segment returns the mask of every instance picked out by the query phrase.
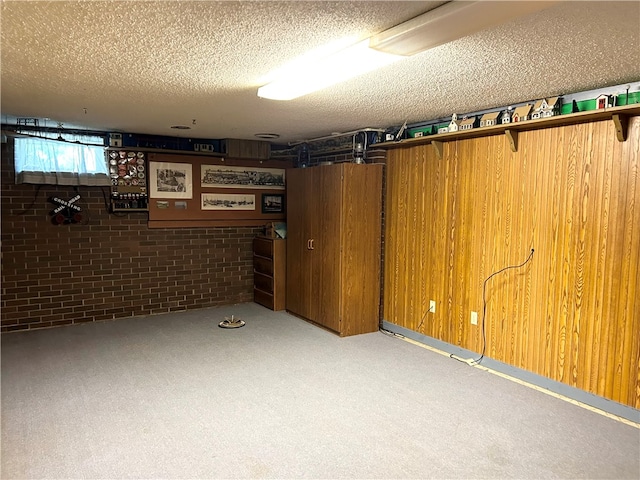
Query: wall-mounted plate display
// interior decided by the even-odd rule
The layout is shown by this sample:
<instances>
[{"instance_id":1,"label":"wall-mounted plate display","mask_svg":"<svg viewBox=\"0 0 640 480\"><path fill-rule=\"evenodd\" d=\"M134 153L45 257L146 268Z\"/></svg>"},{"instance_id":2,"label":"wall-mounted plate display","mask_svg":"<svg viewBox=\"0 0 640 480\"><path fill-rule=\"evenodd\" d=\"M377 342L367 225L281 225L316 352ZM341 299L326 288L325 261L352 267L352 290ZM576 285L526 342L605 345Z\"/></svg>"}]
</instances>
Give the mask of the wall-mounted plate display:
<instances>
[{"instance_id":1,"label":"wall-mounted plate display","mask_svg":"<svg viewBox=\"0 0 640 480\"><path fill-rule=\"evenodd\" d=\"M111 195L111 211L148 211L146 176L146 154L143 152L123 150L109 151L108 155L110 166L110 176L112 180Z\"/></svg>"}]
</instances>

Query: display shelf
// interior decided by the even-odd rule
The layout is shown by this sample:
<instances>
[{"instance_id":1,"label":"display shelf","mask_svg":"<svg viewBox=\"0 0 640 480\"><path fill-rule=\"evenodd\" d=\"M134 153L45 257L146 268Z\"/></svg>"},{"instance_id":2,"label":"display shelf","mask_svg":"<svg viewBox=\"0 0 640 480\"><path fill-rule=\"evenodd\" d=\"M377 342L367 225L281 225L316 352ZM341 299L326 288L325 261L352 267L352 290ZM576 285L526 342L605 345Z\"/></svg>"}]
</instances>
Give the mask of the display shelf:
<instances>
[{"instance_id":1,"label":"display shelf","mask_svg":"<svg viewBox=\"0 0 640 480\"><path fill-rule=\"evenodd\" d=\"M451 141L501 134L505 134L509 141L512 151L517 152L518 146L518 133L522 131L528 131L546 128L606 120L612 120L615 126L617 140L621 142L625 141L627 137L628 117L640 115L640 104L612 107L584 112L579 112L538 119L506 124L502 124L488 127L480 127L464 131L450 132L375 144L375 148L383 148L387 149L409 147L419 145L433 144L439 158L442 158L443 143Z\"/></svg>"},{"instance_id":2,"label":"display shelf","mask_svg":"<svg viewBox=\"0 0 640 480\"><path fill-rule=\"evenodd\" d=\"M148 208L112 208L111 211L114 212L121 212L136 213L143 212L148 213Z\"/></svg>"},{"instance_id":3,"label":"display shelf","mask_svg":"<svg viewBox=\"0 0 640 480\"><path fill-rule=\"evenodd\" d=\"M187 150L168 149L164 149L147 147L138 147L126 146L124 147L108 147L107 150L110 151L130 150L138 152L138 151L146 153L159 153L170 154L191 155L200 156L219 157L223 158L228 156L224 153L216 152L203 152Z\"/></svg>"}]
</instances>

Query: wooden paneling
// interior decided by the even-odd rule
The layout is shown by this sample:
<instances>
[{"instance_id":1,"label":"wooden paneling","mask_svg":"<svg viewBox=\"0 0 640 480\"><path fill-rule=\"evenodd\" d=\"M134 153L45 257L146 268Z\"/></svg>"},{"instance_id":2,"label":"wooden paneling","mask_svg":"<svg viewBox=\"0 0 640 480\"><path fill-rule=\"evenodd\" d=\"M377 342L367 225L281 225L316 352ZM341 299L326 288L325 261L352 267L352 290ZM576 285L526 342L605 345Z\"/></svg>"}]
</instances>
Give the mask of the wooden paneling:
<instances>
[{"instance_id":1,"label":"wooden paneling","mask_svg":"<svg viewBox=\"0 0 640 480\"><path fill-rule=\"evenodd\" d=\"M229 158L248 159L269 159L271 152L271 144L267 141L235 139L225 139L223 142L224 149L226 154Z\"/></svg>"},{"instance_id":2,"label":"wooden paneling","mask_svg":"<svg viewBox=\"0 0 640 480\"><path fill-rule=\"evenodd\" d=\"M500 268L522 263L534 247L534 257L525 267L501 272L486 283L486 356L640 409L640 195L640 116L629 119L627 141L617 142L614 124L610 120L519 132L518 151L513 153L504 134L450 141L442 144L442 160L429 145L390 149L388 155L385 225L384 319L449 343L480 353L482 349L483 280ZM470 325L470 311L479 312L479 326ZM436 313L427 313L430 300L436 300Z\"/></svg>"},{"instance_id":3,"label":"wooden paneling","mask_svg":"<svg viewBox=\"0 0 640 480\"><path fill-rule=\"evenodd\" d=\"M366 169L356 164L344 164L345 187L343 191L342 226L340 238L342 266L341 265L342 317L349 320L344 322L343 335L350 335L371 332L379 322L380 308L380 286L378 281L371 280L380 278L380 267L381 247L380 242L370 240L381 238L382 169L380 165L370 166Z\"/></svg>"}]
</instances>

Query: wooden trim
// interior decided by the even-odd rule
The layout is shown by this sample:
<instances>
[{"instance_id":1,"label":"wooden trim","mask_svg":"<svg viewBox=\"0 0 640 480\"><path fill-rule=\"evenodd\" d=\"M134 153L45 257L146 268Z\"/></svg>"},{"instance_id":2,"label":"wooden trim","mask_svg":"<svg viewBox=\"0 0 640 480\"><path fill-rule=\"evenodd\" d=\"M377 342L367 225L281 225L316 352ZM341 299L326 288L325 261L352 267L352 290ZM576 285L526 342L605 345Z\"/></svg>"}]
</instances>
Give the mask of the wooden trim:
<instances>
[{"instance_id":1,"label":"wooden trim","mask_svg":"<svg viewBox=\"0 0 640 480\"><path fill-rule=\"evenodd\" d=\"M177 220L152 220L148 222L148 228L183 228L206 227L226 227L265 226L266 221L257 219L245 220L233 220L227 219L225 220L185 220L181 221Z\"/></svg>"},{"instance_id":2,"label":"wooden trim","mask_svg":"<svg viewBox=\"0 0 640 480\"><path fill-rule=\"evenodd\" d=\"M518 148L518 130L506 129L505 131L505 135L506 135L509 141L512 153L513 152L517 152Z\"/></svg>"},{"instance_id":3,"label":"wooden trim","mask_svg":"<svg viewBox=\"0 0 640 480\"><path fill-rule=\"evenodd\" d=\"M442 141L434 140L432 143L435 149L437 155L439 159L443 159L443 151L444 145Z\"/></svg>"},{"instance_id":4,"label":"wooden trim","mask_svg":"<svg viewBox=\"0 0 640 480\"><path fill-rule=\"evenodd\" d=\"M628 119L627 115L619 114L614 114L612 118L616 131L616 136L618 141L623 142L625 141L627 137L628 123Z\"/></svg>"}]
</instances>

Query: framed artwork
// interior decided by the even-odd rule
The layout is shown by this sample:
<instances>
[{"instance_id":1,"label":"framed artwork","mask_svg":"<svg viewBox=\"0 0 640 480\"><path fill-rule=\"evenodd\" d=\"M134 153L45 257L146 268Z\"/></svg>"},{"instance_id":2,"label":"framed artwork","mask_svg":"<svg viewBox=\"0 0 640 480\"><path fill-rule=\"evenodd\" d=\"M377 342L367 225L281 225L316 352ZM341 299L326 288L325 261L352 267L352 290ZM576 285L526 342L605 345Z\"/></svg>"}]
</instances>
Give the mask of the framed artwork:
<instances>
[{"instance_id":1,"label":"framed artwork","mask_svg":"<svg viewBox=\"0 0 640 480\"><path fill-rule=\"evenodd\" d=\"M203 193L201 196L201 210L255 210L255 195L251 194L230 194L208 193Z\"/></svg>"},{"instance_id":2,"label":"framed artwork","mask_svg":"<svg viewBox=\"0 0 640 480\"><path fill-rule=\"evenodd\" d=\"M211 165L201 165L201 187L230 188L280 189L285 190L285 169L281 169L250 167Z\"/></svg>"},{"instance_id":3,"label":"framed artwork","mask_svg":"<svg viewBox=\"0 0 640 480\"><path fill-rule=\"evenodd\" d=\"M156 198L192 199L192 164L183 163L150 162L149 169L150 197Z\"/></svg>"},{"instance_id":4,"label":"framed artwork","mask_svg":"<svg viewBox=\"0 0 640 480\"><path fill-rule=\"evenodd\" d=\"M284 194L276 194L266 193L262 195L262 213L284 213Z\"/></svg>"}]
</instances>

